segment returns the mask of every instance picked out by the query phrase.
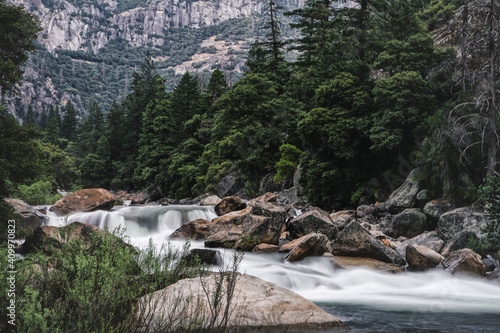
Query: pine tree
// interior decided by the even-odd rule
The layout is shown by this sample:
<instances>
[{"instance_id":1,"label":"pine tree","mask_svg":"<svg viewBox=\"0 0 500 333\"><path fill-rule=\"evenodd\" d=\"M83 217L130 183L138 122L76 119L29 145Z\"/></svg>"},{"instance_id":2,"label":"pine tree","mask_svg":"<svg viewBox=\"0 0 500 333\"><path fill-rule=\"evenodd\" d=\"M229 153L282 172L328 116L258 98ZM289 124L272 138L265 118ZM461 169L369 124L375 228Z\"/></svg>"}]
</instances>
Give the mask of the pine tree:
<instances>
[{"instance_id":1,"label":"pine tree","mask_svg":"<svg viewBox=\"0 0 500 333\"><path fill-rule=\"evenodd\" d=\"M201 92L199 88L197 77L191 76L189 72L186 72L174 89L171 96L171 105L172 115L176 126L179 130L177 137L177 142L182 141L185 137L184 128L183 130L184 124L196 114L200 113L200 102Z\"/></svg>"},{"instance_id":2,"label":"pine tree","mask_svg":"<svg viewBox=\"0 0 500 333\"><path fill-rule=\"evenodd\" d=\"M46 135L45 136L46 141L57 146L59 145L60 141L60 132L59 127L57 121L55 117L50 117L48 125L45 131Z\"/></svg>"},{"instance_id":3,"label":"pine tree","mask_svg":"<svg viewBox=\"0 0 500 333\"><path fill-rule=\"evenodd\" d=\"M212 74L209 80L207 87L206 93L208 93L211 97L211 101L213 105L228 89L228 86L225 78L223 72L218 69L216 69Z\"/></svg>"},{"instance_id":4,"label":"pine tree","mask_svg":"<svg viewBox=\"0 0 500 333\"><path fill-rule=\"evenodd\" d=\"M67 104L67 106L66 111L63 118L61 131L62 137L71 141L73 141L76 137L77 122L76 113L75 109L70 100Z\"/></svg>"},{"instance_id":5,"label":"pine tree","mask_svg":"<svg viewBox=\"0 0 500 333\"><path fill-rule=\"evenodd\" d=\"M35 125L36 123L35 117L33 109L31 105L29 105L28 108L28 110L26 114L25 121L23 124L30 125Z\"/></svg>"},{"instance_id":6,"label":"pine tree","mask_svg":"<svg viewBox=\"0 0 500 333\"><path fill-rule=\"evenodd\" d=\"M48 114L46 108L43 108L40 117L40 121L39 125L42 130L45 130L48 124Z\"/></svg>"}]
</instances>

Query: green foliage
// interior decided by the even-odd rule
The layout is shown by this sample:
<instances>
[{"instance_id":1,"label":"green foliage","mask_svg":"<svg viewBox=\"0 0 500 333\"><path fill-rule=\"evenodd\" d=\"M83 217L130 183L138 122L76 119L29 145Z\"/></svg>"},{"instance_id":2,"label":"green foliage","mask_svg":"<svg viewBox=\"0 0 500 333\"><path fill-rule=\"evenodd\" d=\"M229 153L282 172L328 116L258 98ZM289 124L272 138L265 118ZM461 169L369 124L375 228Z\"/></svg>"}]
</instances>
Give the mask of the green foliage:
<instances>
[{"instance_id":1,"label":"green foliage","mask_svg":"<svg viewBox=\"0 0 500 333\"><path fill-rule=\"evenodd\" d=\"M485 233L485 237L479 240L479 244L478 248L483 250L480 253L484 254L486 252L492 253L500 250L500 178L497 176L487 176L483 184L480 188L485 214L489 221L482 231Z\"/></svg>"},{"instance_id":2,"label":"green foliage","mask_svg":"<svg viewBox=\"0 0 500 333\"><path fill-rule=\"evenodd\" d=\"M275 167L277 172L273 179L276 183L280 184L284 182L285 180L289 180L293 178L293 175L300 161L303 152L295 146L290 144L283 144L279 149L281 153L280 160L276 163Z\"/></svg>"},{"instance_id":3,"label":"green foliage","mask_svg":"<svg viewBox=\"0 0 500 333\"><path fill-rule=\"evenodd\" d=\"M19 186L16 192L13 196L24 201L30 205L42 205L53 204L63 197L60 193L55 193L53 184L56 182L53 180L40 180L36 181L30 185L19 185Z\"/></svg>"}]
</instances>

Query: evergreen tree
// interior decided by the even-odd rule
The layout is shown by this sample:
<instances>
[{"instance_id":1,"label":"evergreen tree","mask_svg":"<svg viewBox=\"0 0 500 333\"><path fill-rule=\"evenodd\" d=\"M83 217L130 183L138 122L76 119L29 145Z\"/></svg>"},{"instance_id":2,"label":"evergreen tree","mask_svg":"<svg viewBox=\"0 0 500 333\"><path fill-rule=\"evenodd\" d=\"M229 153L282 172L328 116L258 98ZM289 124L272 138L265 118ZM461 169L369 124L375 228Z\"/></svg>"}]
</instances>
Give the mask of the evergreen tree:
<instances>
[{"instance_id":1,"label":"evergreen tree","mask_svg":"<svg viewBox=\"0 0 500 333\"><path fill-rule=\"evenodd\" d=\"M59 146L60 140L60 132L59 127L57 121L55 117L50 117L48 125L45 131L45 137L46 141L56 146Z\"/></svg>"},{"instance_id":2,"label":"evergreen tree","mask_svg":"<svg viewBox=\"0 0 500 333\"><path fill-rule=\"evenodd\" d=\"M110 147L110 153L112 161L119 161L122 152L125 139L125 116L123 108L114 101L107 115L106 120L106 133Z\"/></svg>"},{"instance_id":3,"label":"evergreen tree","mask_svg":"<svg viewBox=\"0 0 500 333\"><path fill-rule=\"evenodd\" d=\"M45 130L48 124L48 114L46 108L42 108L42 111L40 116L40 120L39 127L43 130Z\"/></svg>"},{"instance_id":4,"label":"evergreen tree","mask_svg":"<svg viewBox=\"0 0 500 333\"><path fill-rule=\"evenodd\" d=\"M28 108L28 110L26 114L25 120L23 124L30 125L36 125L35 115L33 109L31 105L29 105Z\"/></svg>"},{"instance_id":5,"label":"evergreen tree","mask_svg":"<svg viewBox=\"0 0 500 333\"><path fill-rule=\"evenodd\" d=\"M206 92L210 95L212 104L214 104L228 89L227 81L226 80L223 73L219 69L215 69L217 70L213 71L208 83L207 87Z\"/></svg>"},{"instance_id":6,"label":"evergreen tree","mask_svg":"<svg viewBox=\"0 0 500 333\"><path fill-rule=\"evenodd\" d=\"M68 101L66 111L63 118L61 131L62 137L71 141L73 141L76 137L77 122L76 113L75 109L71 101Z\"/></svg>"}]
</instances>

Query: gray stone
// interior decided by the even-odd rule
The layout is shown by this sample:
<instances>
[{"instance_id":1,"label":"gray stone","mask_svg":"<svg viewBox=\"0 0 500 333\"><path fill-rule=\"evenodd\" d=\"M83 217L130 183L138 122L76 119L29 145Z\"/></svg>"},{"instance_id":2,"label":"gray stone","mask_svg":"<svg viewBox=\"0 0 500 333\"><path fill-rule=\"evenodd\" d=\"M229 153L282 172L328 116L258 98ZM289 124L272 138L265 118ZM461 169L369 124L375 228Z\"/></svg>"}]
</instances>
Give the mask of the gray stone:
<instances>
[{"instance_id":1,"label":"gray stone","mask_svg":"<svg viewBox=\"0 0 500 333\"><path fill-rule=\"evenodd\" d=\"M339 319L329 314L310 301L288 290L277 285L246 274L242 275L237 274L227 326L228 331L241 332L279 332L319 330L324 331L329 331L333 329L345 329L346 327ZM152 314L152 325L148 328L152 331L162 331L162 324L169 324L171 329L183 325L179 318L198 318L200 323L208 323L210 318L210 307L207 305L213 302L212 296L220 277L217 273L201 278L184 279L164 289L143 297L138 301L138 313ZM227 293L227 285L224 281L221 286L223 295ZM226 307L226 298L223 296L221 306L222 312ZM181 311L185 311L181 317Z\"/></svg>"},{"instance_id":2,"label":"gray stone","mask_svg":"<svg viewBox=\"0 0 500 333\"><path fill-rule=\"evenodd\" d=\"M274 181L273 177L274 179L275 174L271 173L269 173L261 180L259 188L259 193L273 192L277 192L282 190L284 189L283 182L282 184L278 184Z\"/></svg>"},{"instance_id":3,"label":"gray stone","mask_svg":"<svg viewBox=\"0 0 500 333\"><path fill-rule=\"evenodd\" d=\"M241 210L246 208L247 204L240 198L236 196L228 196L230 197L225 197L216 205L214 209L216 214L220 216L227 214L231 212Z\"/></svg>"},{"instance_id":4,"label":"gray stone","mask_svg":"<svg viewBox=\"0 0 500 333\"><path fill-rule=\"evenodd\" d=\"M486 273L486 269L484 265L481 260L481 256L473 251L469 249L463 249L452 252L442 263L444 270L452 274L456 274L469 275L475 276L484 277Z\"/></svg>"},{"instance_id":5,"label":"gray stone","mask_svg":"<svg viewBox=\"0 0 500 333\"><path fill-rule=\"evenodd\" d=\"M438 233L440 238L446 241L452 238L459 233L465 231L470 231L475 233L479 238L482 234L481 230L487 225L488 221L484 214L480 212L473 211L468 208L459 208L443 214L439 219L438 224Z\"/></svg>"},{"instance_id":6,"label":"gray stone","mask_svg":"<svg viewBox=\"0 0 500 333\"><path fill-rule=\"evenodd\" d=\"M404 259L392 248L386 245L381 241L377 239L373 236L356 221L352 221L339 233L333 243L333 247L332 251L334 255L345 256L366 257L375 259L400 265L404 265Z\"/></svg>"},{"instance_id":7,"label":"gray stone","mask_svg":"<svg viewBox=\"0 0 500 333\"><path fill-rule=\"evenodd\" d=\"M222 198L229 196L236 196L243 197L245 190L245 182L242 176L237 173L231 173L221 179L218 185L218 196Z\"/></svg>"},{"instance_id":8,"label":"gray stone","mask_svg":"<svg viewBox=\"0 0 500 333\"><path fill-rule=\"evenodd\" d=\"M408 238L412 238L430 229L430 227L427 221L426 216L421 210L417 209L407 209L402 212L396 215L390 216L383 218L380 224L380 230L386 234L392 237L396 238L403 236Z\"/></svg>"},{"instance_id":9,"label":"gray stone","mask_svg":"<svg viewBox=\"0 0 500 333\"><path fill-rule=\"evenodd\" d=\"M425 246L431 249L436 252L440 253L443 247L445 242L439 238L436 231L431 231L429 232L425 232L419 235L408 240L404 241L396 247L396 251L403 257L407 256L406 255L406 250L407 246L412 245L418 245Z\"/></svg>"},{"instance_id":10,"label":"gray stone","mask_svg":"<svg viewBox=\"0 0 500 333\"><path fill-rule=\"evenodd\" d=\"M442 248L441 253L444 257L449 257L450 253L467 247L470 239L477 240L477 237L475 233L471 231L463 231L453 236L453 238L447 240Z\"/></svg>"},{"instance_id":11,"label":"gray stone","mask_svg":"<svg viewBox=\"0 0 500 333\"><path fill-rule=\"evenodd\" d=\"M434 268L440 264L445 258L435 251L427 247L419 245L409 244L406 249L406 260L409 266L409 270L414 271L423 271Z\"/></svg>"},{"instance_id":12,"label":"gray stone","mask_svg":"<svg viewBox=\"0 0 500 333\"><path fill-rule=\"evenodd\" d=\"M331 219L328 214L319 212L318 210L312 210L297 217L293 219L289 222L287 226L287 230L291 238L294 239L307 235L311 233L321 233L327 237L331 240L335 238L338 232L338 230Z\"/></svg>"},{"instance_id":13,"label":"gray stone","mask_svg":"<svg viewBox=\"0 0 500 333\"><path fill-rule=\"evenodd\" d=\"M437 222L442 215L456 208L447 200L443 199L439 199L437 200L433 200L426 203L423 208L423 212L427 215L430 220L434 222Z\"/></svg>"},{"instance_id":14,"label":"gray stone","mask_svg":"<svg viewBox=\"0 0 500 333\"><path fill-rule=\"evenodd\" d=\"M18 199L8 198L4 200L14 208L15 212L15 216L16 222L15 226L17 231L26 230L33 230L41 226L48 218L43 214L34 208L23 201Z\"/></svg>"},{"instance_id":15,"label":"gray stone","mask_svg":"<svg viewBox=\"0 0 500 333\"><path fill-rule=\"evenodd\" d=\"M356 217L361 218L371 215L376 214L378 210L375 206L361 205L362 206L358 206L356 210Z\"/></svg>"},{"instance_id":16,"label":"gray stone","mask_svg":"<svg viewBox=\"0 0 500 333\"><path fill-rule=\"evenodd\" d=\"M301 260L308 256L319 256L326 252L329 252L327 247L328 239L326 236L318 233L311 233L293 241L294 246L291 248L285 259L292 262Z\"/></svg>"},{"instance_id":17,"label":"gray stone","mask_svg":"<svg viewBox=\"0 0 500 333\"><path fill-rule=\"evenodd\" d=\"M208 196L202 199L199 204L202 206L214 206L218 204L223 200L216 195L210 195L212 196Z\"/></svg>"},{"instance_id":18,"label":"gray stone","mask_svg":"<svg viewBox=\"0 0 500 333\"><path fill-rule=\"evenodd\" d=\"M401 209L410 208L414 207L416 203L416 196L420 190L420 186L421 180L416 179L416 175L420 170L417 168L410 172L403 184L390 195L385 204L385 209L391 211L396 211Z\"/></svg>"}]
</instances>

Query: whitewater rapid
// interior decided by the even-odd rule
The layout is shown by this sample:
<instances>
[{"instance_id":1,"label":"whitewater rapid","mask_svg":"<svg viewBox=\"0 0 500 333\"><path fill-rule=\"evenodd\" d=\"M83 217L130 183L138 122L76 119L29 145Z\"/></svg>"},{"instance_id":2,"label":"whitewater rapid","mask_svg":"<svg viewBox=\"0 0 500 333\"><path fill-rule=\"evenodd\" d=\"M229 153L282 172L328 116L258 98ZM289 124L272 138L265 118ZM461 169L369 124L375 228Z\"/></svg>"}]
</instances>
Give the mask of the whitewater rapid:
<instances>
[{"instance_id":1,"label":"whitewater rapid","mask_svg":"<svg viewBox=\"0 0 500 333\"><path fill-rule=\"evenodd\" d=\"M500 285L485 280L460 277L439 271L393 274L365 269L336 269L326 257L310 257L298 262L291 263L284 260L284 255L278 253L270 254L246 253L238 271L253 275L291 290L316 303L334 305L367 307L384 311L404 311L442 313L467 313L500 314ZM62 226L77 221L112 230L119 226L124 228L131 244L140 248L145 248L151 238L156 245L168 242L174 246L181 247L185 242L181 240L169 241L169 236L182 225L198 218L210 220L216 217L213 207L207 206L177 206L137 207L116 207L109 212L99 211L88 213L76 213L63 218L49 214L47 225ZM232 250L219 249L227 265L232 257ZM191 248L204 248L203 242L191 241Z\"/></svg>"}]
</instances>

